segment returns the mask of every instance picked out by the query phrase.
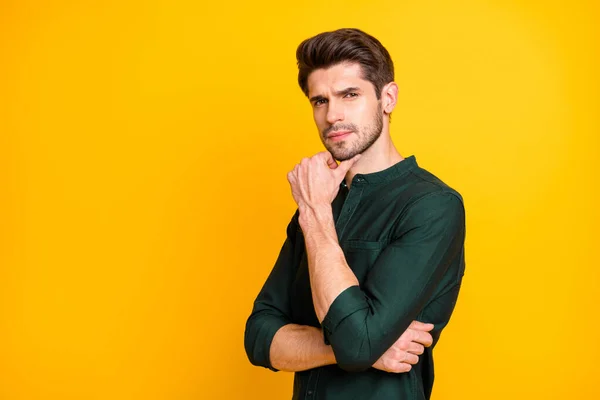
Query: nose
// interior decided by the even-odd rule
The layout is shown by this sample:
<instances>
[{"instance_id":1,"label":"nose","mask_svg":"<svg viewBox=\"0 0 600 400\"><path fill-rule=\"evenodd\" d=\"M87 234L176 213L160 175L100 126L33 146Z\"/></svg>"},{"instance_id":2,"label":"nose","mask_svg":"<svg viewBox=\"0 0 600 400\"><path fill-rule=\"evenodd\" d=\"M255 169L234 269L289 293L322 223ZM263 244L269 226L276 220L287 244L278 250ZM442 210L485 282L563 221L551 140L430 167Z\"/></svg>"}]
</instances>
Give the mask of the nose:
<instances>
[{"instance_id":1,"label":"nose","mask_svg":"<svg viewBox=\"0 0 600 400\"><path fill-rule=\"evenodd\" d=\"M335 123L344 119L344 113L343 106L341 103L334 100L330 100L328 104L327 114L326 116L327 122L331 125L335 124Z\"/></svg>"}]
</instances>

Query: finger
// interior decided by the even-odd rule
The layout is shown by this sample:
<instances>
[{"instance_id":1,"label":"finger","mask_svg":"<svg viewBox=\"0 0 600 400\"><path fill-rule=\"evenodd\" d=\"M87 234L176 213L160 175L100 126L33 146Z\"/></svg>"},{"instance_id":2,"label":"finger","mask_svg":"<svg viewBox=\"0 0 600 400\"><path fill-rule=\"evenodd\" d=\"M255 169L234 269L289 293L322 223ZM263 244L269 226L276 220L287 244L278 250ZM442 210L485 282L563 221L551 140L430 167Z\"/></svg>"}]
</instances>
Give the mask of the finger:
<instances>
[{"instance_id":1,"label":"finger","mask_svg":"<svg viewBox=\"0 0 600 400\"><path fill-rule=\"evenodd\" d=\"M338 165L336 161L333 157L330 152L324 152L324 156L328 166L330 169L334 169L338 168Z\"/></svg>"},{"instance_id":2,"label":"finger","mask_svg":"<svg viewBox=\"0 0 600 400\"><path fill-rule=\"evenodd\" d=\"M358 154L356 155L350 159L341 162L336 170L340 175L345 176L345 175L352 166L360 159L361 156L362 155Z\"/></svg>"},{"instance_id":3,"label":"finger","mask_svg":"<svg viewBox=\"0 0 600 400\"><path fill-rule=\"evenodd\" d=\"M411 365L407 363L393 363L395 364L386 369L387 372L398 373L404 373L408 372L412 369L412 365Z\"/></svg>"},{"instance_id":4,"label":"finger","mask_svg":"<svg viewBox=\"0 0 600 400\"><path fill-rule=\"evenodd\" d=\"M410 353L407 352L405 358L402 362L407 363L414 365L418 363L419 359L419 358L417 355Z\"/></svg>"},{"instance_id":5,"label":"finger","mask_svg":"<svg viewBox=\"0 0 600 400\"><path fill-rule=\"evenodd\" d=\"M415 336L410 335L409 336L402 338L402 337L394 343L393 347L394 349L398 349L400 351L405 351L409 348L411 343L412 343L412 338Z\"/></svg>"},{"instance_id":6,"label":"finger","mask_svg":"<svg viewBox=\"0 0 600 400\"><path fill-rule=\"evenodd\" d=\"M410 325L409 328L417 330L426 331L431 331L434 327L434 325L430 323L425 323L418 321L414 320Z\"/></svg>"},{"instance_id":7,"label":"finger","mask_svg":"<svg viewBox=\"0 0 600 400\"><path fill-rule=\"evenodd\" d=\"M416 342L411 342L407 350L409 352L416 355L423 355L425 346Z\"/></svg>"},{"instance_id":8,"label":"finger","mask_svg":"<svg viewBox=\"0 0 600 400\"><path fill-rule=\"evenodd\" d=\"M431 346L433 339L431 335L427 332L420 331L416 330L413 330L413 340L411 341L419 343L427 347Z\"/></svg>"}]
</instances>

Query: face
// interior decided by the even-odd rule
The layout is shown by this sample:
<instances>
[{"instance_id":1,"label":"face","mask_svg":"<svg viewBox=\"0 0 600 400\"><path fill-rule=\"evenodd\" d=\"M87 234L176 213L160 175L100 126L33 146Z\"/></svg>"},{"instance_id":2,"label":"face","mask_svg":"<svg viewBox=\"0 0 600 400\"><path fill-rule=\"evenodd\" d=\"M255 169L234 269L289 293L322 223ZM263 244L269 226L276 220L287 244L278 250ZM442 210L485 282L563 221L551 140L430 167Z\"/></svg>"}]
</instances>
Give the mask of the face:
<instances>
[{"instance_id":1,"label":"face","mask_svg":"<svg viewBox=\"0 0 600 400\"><path fill-rule=\"evenodd\" d=\"M375 143L382 133L383 125L383 115L381 101L377 99L374 87L372 83L362 78L360 65L344 63L336 65L326 69L319 69L312 72L308 78L308 94L313 110L313 115L323 144L336 160L342 161L364 152Z\"/></svg>"}]
</instances>

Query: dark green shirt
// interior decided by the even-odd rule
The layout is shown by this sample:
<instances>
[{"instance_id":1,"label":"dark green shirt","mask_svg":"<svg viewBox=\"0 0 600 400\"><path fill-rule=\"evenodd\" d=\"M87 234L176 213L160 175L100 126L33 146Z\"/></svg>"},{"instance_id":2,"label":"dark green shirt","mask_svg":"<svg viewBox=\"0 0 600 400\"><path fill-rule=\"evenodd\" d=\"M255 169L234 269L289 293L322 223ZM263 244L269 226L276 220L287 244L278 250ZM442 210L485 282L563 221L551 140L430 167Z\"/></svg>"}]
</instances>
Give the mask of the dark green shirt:
<instances>
[{"instance_id":1,"label":"dark green shirt","mask_svg":"<svg viewBox=\"0 0 600 400\"><path fill-rule=\"evenodd\" d=\"M465 213L461 196L435 176L418 166L415 157L411 156L387 169L375 173L354 175L349 191L343 182L332 206L338 239L348 264L355 274L360 286L349 287L334 300L321 326L316 316L312 300L304 238L298 222L298 211L287 226L287 236L274 267L255 301L253 310L246 324L245 349L252 364L274 369L270 363L269 352L273 336L282 326L292 323L323 328L325 343L332 345L337 364L295 373L293 399L328 400L356 400L430 399L434 376L432 352L443 328L447 325L456 302L464 270ZM384 372L371 367L408 327L413 320L434 323L434 345L427 349L409 373L397 374Z\"/></svg>"}]
</instances>

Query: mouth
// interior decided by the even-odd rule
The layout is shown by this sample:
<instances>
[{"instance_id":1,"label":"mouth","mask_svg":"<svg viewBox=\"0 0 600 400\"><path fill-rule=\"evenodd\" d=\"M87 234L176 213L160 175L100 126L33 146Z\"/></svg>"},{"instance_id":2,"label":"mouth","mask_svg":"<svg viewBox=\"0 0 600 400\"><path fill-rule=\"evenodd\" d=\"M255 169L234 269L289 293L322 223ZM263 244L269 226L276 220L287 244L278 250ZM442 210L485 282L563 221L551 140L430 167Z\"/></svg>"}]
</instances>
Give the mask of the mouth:
<instances>
[{"instance_id":1,"label":"mouth","mask_svg":"<svg viewBox=\"0 0 600 400\"><path fill-rule=\"evenodd\" d=\"M337 132L333 132L328 135L327 138L335 141L342 140L344 139L352 133L352 131L335 131Z\"/></svg>"}]
</instances>

